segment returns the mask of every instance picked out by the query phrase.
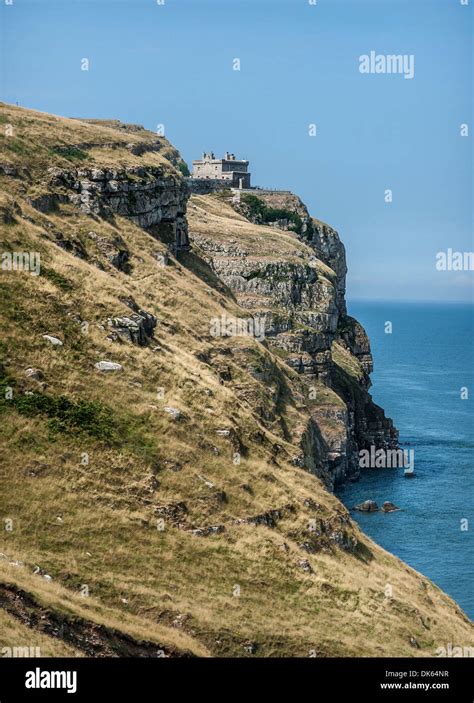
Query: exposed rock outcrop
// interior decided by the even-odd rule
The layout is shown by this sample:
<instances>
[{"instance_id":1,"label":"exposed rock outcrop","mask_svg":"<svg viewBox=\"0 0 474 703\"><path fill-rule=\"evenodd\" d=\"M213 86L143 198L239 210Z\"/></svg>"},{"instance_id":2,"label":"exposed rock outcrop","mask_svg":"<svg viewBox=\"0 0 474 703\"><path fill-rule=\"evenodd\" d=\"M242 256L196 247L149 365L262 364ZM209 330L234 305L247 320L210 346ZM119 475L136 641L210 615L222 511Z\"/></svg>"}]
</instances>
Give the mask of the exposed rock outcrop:
<instances>
[{"instance_id":1,"label":"exposed rock outcrop","mask_svg":"<svg viewBox=\"0 0 474 703\"><path fill-rule=\"evenodd\" d=\"M171 173L164 173L161 168L150 166L111 169L91 168L64 169L57 167L49 168L50 186L58 190L85 213L105 217L117 214L128 218L141 227L148 229L162 225L167 225L171 228L173 239L170 243L176 251L187 249L189 245L187 232L186 209L188 194L187 186L182 178Z\"/></svg>"},{"instance_id":2,"label":"exposed rock outcrop","mask_svg":"<svg viewBox=\"0 0 474 703\"><path fill-rule=\"evenodd\" d=\"M157 323L156 317L142 310L139 310L129 315L111 318L107 321L108 325L111 329L109 336L114 342L120 339L130 342L139 346L146 346L149 342L152 336Z\"/></svg>"},{"instance_id":3,"label":"exposed rock outcrop","mask_svg":"<svg viewBox=\"0 0 474 703\"><path fill-rule=\"evenodd\" d=\"M230 195L193 196L189 207L191 239L216 274L234 293L238 303L264 325L266 344L303 378L306 386L305 399L310 420L301 432L299 442L302 452L294 461L319 475L329 487L360 474L358 450L374 445L377 449L397 446L397 431L368 393L373 365L368 338L362 326L346 312L345 294L347 270L344 247L336 231L327 225L311 218L304 204L293 194L256 191L249 206ZM287 238L278 242L279 249L272 249L270 230L260 226L249 231L248 217L258 221L259 213L283 212L295 213L299 219L292 222L292 227L278 221L267 223L286 232ZM267 210L254 205L257 197L262 199ZM233 210L246 217L236 220Z\"/></svg>"},{"instance_id":4,"label":"exposed rock outcrop","mask_svg":"<svg viewBox=\"0 0 474 703\"><path fill-rule=\"evenodd\" d=\"M96 369L102 372L109 373L107 372L122 371L122 365L116 362L106 361L108 360L103 360L96 363L95 366Z\"/></svg>"},{"instance_id":5,"label":"exposed rock outcrop","mask_svg":"<svg viewBox=\"0 0 474 703\"><path fill-rule=\"evenodd\" d=\"M102 236L91 230L88 234L89 238L94 242L100 255L105 257L108 262L117 269L129 274L131 268L129 263L130 255L127 247L122 238L118 236L111 239ZM99 268L103 268L101 261L98 259L97 264Z\"/></svg>"},{"instance_id":6,"label":"exposed rock outcrop","mask_svg":"<svg viewBox=\"0 0 474 703\"><path fill-rule=\"evenodd\" d=\"M364 379L365 387L369 389L371 382L368 375L373 372L373 361L370 348L370 343L367 335L364 329L360 323L352 317L345 315L341 315L339 319L337 340L352 353L359 361L366 375Z\"/></svg>"}]
</instances>

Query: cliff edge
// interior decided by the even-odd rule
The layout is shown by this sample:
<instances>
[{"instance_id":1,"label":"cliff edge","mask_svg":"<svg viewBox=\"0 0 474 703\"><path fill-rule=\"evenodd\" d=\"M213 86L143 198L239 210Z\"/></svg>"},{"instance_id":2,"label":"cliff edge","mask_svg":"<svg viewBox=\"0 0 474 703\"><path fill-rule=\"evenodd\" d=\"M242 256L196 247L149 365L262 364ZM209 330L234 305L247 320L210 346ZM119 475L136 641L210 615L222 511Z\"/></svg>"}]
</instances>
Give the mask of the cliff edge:
<instances>
[{"instance_id":1,"label":"cliff edge","mask_svg":"<svg viewBox=\"0 0 474 703\"><path fill-rule=\"evenodd\" d=\"M188 209L190 236L195 248L233 293L238 304L261 325L267 347L301 376L303 392L300 401L308 416L300 441L301 453L294 462L315 472L332 490L336 484L359 476L359 451L363 449L391 449L397 446L398 434L391 421L373 401L368 391L373 364L368 337L359 322L347 315L345 297L347 267L344 247L336 231L329 226L311 217L302 201L294 194L255 190L252 194L230 191L191 197Z\"/></svg>"},{"instance_id":2,"label":"cliff edge","mask_svg":"<svg viewBox=\"0 0 474 703\"><path fill-rule=\"evenodd\" d=\"M370 348L362 328L344 313L344 250L332 229L306 216L273 226L252 221L252 212L238 212L240 205L212 195L189 198L178 152L166 140L138 127L115 122L73 120L1 104L0 111L1 338L0 343L0 514L4 523L0 545L0 646L37 646L42 656L434 656L439 646L471 645L472 627L456 603L430 581L369 540L329 488L355 472L354 453L363 443L396 441L395 429L369 397ZM219 335L219 325L249 321L265 320L264 334Z\"/></svg>"}]
</instances>

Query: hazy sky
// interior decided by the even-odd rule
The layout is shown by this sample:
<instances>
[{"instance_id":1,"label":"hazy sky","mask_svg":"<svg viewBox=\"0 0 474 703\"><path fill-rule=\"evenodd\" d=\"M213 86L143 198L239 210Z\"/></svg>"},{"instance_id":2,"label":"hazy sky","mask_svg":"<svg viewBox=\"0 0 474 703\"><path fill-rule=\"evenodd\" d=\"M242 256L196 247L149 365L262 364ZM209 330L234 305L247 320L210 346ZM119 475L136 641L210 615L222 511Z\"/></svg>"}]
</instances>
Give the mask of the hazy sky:
<instances>
[{"instance_id":1,"label":"hazy sky","mask_svg":"<svg viewBox=\"0 0 474 703\"><path fill-rule=\"evenodd\" d=\"M112 118L141 123L151 130L163 122L167 136L189 163L207 149L221 155L226 149L251 161L253 184L291 189L305 200L312 214L338 229L348 251L348 298L468 300L472 294L473 271L436 271L435 258L439 251L472 251L472 6L460 4L465 0L318 0L314 5L306 0L165 0L164 6L155 0L12 0L12 6L1 0L0 9L3 72L0 90L5 101L66 116ZM401 74L361 74L358 57L371 52L414 56L414 77L408 80ZM469 123L470 137L461 137L460 125ZM393 203L384 202L387 189L393 190ZM308 136L308 125L316 124L316 137ZM89 59L89 71L80 70L83 58ZM232 69L236 58L240 59L240 72Z\"/></svg>"}]
</instances>

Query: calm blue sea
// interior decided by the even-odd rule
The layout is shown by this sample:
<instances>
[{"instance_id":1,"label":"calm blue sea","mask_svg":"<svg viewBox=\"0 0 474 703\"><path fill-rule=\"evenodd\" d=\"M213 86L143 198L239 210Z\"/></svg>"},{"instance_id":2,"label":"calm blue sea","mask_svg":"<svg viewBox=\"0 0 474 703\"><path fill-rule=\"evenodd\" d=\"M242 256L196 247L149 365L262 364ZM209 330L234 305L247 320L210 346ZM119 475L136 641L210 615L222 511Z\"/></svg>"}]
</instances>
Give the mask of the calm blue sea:
<instances>
[{"instance_id":1,"label":"calm blue sea","mask_svg":"<svg viewBox=\"0 0 474 703\"><path fill-rule=\"evenodd\" d=\"M394 421L400 432L400 443L413 450L416 476L410 479L403 477L403 469L366 469L360 481L343 487L337 494L349 509L366 499L375 499L380 506L385 500L394 502L402 511L393 513L351 513L363 530L382 546L428 577L454 598L470 617L474 618L474 478L474 307L470 305L368 302L353 302L347 311L363 324L370 337L375 366L371 391L373 398ZM469 400L461 400L460 393L463 386L469 389ZM393 334L385 334L385 321L392 321ZM462 519L469 519L469 530L461 531Z\"/></svg>"}]
</instances>

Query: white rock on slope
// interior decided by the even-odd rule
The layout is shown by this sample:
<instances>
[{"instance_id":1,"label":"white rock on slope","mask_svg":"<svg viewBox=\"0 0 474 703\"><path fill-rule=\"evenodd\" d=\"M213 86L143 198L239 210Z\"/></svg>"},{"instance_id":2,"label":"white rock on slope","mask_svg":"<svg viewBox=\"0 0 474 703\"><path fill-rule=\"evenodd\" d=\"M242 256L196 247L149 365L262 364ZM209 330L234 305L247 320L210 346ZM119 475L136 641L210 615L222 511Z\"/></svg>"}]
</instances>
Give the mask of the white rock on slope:
<instances>
[{"instance_id":1,"label":"white rock on slope","mask_svg":"<svg viewBox=\"0 0 474 703\"><path fill-rule=\"evenodd\" d=\"M104 360L95 363L95 368L102 372L106 372L121 371L123 368L121 364Z\"/></svg>"},{"instance_id":2,"label":"white rock on slope","mask_svg":"<svg viewBox=\"0 0 474 703\"><path fill-rule=\"evenodd\" d=\"M57 346L63 346L63 343L59 338L46 334L44 336L43 334L43 339L49 341L52 345Z\"/></svg>"}]
</instances>

